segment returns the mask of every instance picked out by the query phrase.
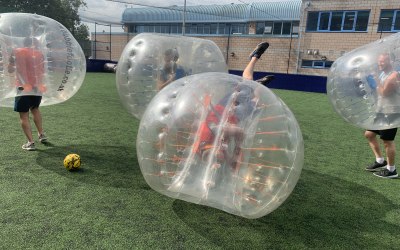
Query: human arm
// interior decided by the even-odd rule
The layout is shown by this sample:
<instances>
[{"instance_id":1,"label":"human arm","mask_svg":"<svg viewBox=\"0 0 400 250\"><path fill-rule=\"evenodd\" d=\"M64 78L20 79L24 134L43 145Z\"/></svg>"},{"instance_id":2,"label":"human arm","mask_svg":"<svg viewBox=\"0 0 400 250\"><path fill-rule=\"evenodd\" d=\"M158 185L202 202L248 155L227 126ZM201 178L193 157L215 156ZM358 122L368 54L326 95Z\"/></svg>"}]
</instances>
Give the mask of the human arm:
<instances>
[{"instance_id":1,"label":"human arm","mask_svg":"<svg viewBox=\"0 0 400 250\"><path fill-rule=\"evenodd\" d=\"M15 71L15 58L14 54L10 54L12 55L9 57L8 72L9 73L14 73Z\"/></svg>"},{"instance_id":2,"label":"human arm","mask_svg":"<svg viewBox=\"0 0 400 250\"><path fill-rule=\"evenodd\" d=\"M383 96L389 96L395 92L395 91L399 86L400 80L399 73L397 72L392 72L385 80L383 83L379 84L378 83L377 89L378 93Z\"/></svg>"},{"instance_id":3,"label":"human arm","mask_svg":"<svg viewBox=\"0 0 400 250\"><path fill-rule=\"evenodd\" d=\"M157 90L159 91L169 84L175 80L175 74L171 74L166 81L163 81L163 80L159 78L157 81Z\"/></svg>"}]
</instances>

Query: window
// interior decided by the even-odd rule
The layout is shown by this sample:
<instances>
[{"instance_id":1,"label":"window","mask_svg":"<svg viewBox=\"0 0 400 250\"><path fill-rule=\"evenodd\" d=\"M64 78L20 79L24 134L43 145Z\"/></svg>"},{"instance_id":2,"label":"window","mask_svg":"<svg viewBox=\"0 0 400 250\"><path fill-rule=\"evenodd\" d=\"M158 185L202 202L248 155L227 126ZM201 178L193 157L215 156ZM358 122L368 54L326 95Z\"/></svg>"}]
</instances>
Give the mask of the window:
<instances>
[{"instance_id":1,"label":"window","mask_svg":"<svg viewBox=\"0 0 400 250\"><path fill-rule=\"evenodd\" d=\"M291 26L292 26L291 22L283 22L282 29L282 33L280 34L285 35L290 35L291 31Z\"/></svg>"},{"instance_id":2,"label":"window","mask_svg":"<svg viewBox=\"0 0 400 250\"><path fill-rule=\"evenodd\" d=\"M170 33L170 29L169 28L171 27L167 26L161 26L161 30L160 33Z\"/></svg>"},{"instance_id":3,"label":"window","mask_svg":"<svg viewBox=\"0 0 400 250\"><path fill-rule=\"evenodd\" d=\"M217 34L218 28L218 24L214 23L213 23L211 24L210 25L210 34Z\"/></svg>"},{"instance_id":4,"label":"window","mask_svg":"<svg viewBox=\"0 0 400 250\"><path fill-rule=\"evenodd\" d=\"M306 31L323 32L363 32L367 31L369 15L370 11L325 11L323 12L309 12L307 22Z\"/></svg>"},{"instance_id":5,"label":"window","mask_svg":"<svg viewBox=\"0 0 400 250\"><path fill-rule=\"evenodd\" d=\"M148 25L150 26L145 26L145 32L154 32L154 26L152 25Z\"/></svg>"},{"instance_id":6,"label":"window","mask_svg":"<svg viewBox=\"0 0 400 250\"><path fill-rule=\"evenodd\" d=\"M190 33L190 24L185 24L185 32L186 34Z\"/></svg>"},{"instance_id":7,"label":"window","mask_svg":"<svg viewBox=\"0 0 400 250\"><path fill-rule=\"evenodd\" d=\"M355 22L355 12L344 12L343 31L353 31L354 26Z\"/></svg>"},{"instance_id":8,"label":"window","mask_svg":"<svg viewBox=\"0 0 400 250\"><path fill-rule=\"evenodd\" d=\"M317 12L308 12L308 16L307 23L306 28L307 26L307 31L316 31L318 26L319 13Z\"/></svg>"},{"instance_id":9,"label":"window","mask_svg":"<svg viewBox=\"0 0 400 250\"><path fill-rule=\"evenodd\" d=\"M357 16L355 30L358 31L362 31L362 30L366 31L367 29L369 16L369 12L367 11L359 11Z\"/></svg>"},{"instance_id":10,"label":"window","mask_svg":"<svg viewBox=\"0 0 400 250\"><path fill-rule=\"evenodd\" d=\"M333 31L341 31L342 21L343 23L343 13L341 12L332 12L331 23L330 30Z\"/></svg>"},{"instance_id":11,"label":"window","mask_svg":"<svg viewBox=\"0 0 400 250\"><path fill-rule=\"evenodd\" d=\"M256 34L264 34L283 35L287 35L294 34L298 35L299 25L299 21L291 21L279 22L267 21L265 22L257 22L256 25Z\"/></svg>"},{"instance_id":12,"label":"window","mask_svg":"<svg viewBox=\"0 0 400 250\"><path fill-rule=\"evenodd\" d=\"M204 34L204 25L202 24L198 24L197 27L197 34Z\"/></svg>"},{"instance_id":13,"label":"window","mask_svg":"<svg viewBox=\"0 0 400 250\"><path fill-rule=\"evenodd\" d=\"M292 34L294 35L298 35L299 31L299 21L295 21L293 22L292 23Z\"/></svg>"},{"instance_id":14,"label":"window","mask_svg":"<svg viewBox=\"0 0 400 250\"><path fill-rule=\"evenodd\" d=\"M328 31L330 25L329 25L331 13L329 12L326 13L322 12L321 11L319 18L319 22L318 29L321 31Z\"/></svg>"},{"instance_id":15,"label":"window","mask_svg":"<svg viewBox=\"0 0 400 250\"><path fill-rule=\"evenodd\" d=\"M315 68L324 68L325 62L323 61L313 61L312 63L312 67Z\"/></svg>"},{"instance_id":16,"label":"window","mask_svg":"<svg viewBox=\"0 0 400 250\"><path fill-rule=\"evenodd\" d=\"M206 34L210 34L210 24L204 24L204 28L203 33Z\"/></svg>"},{"instance_id":17,"label":"window","mask_svg":"<svg viewBox=\"0 0 400 250\"><path fill-rule=\"evenodd\" d=\"M302 68L310 68L321 69L325 69L330 68L333 63L333 61L314 60L313 60L302 60Z\"/></svg>"},{"instance_id":18,"label":"window","mask_svg":"<svg viewBox=\"0 0 400 250\"><path fill-rule=\"evenodd\" d=\"M266 21L268 22L265 22L264 34L272 34L274 22L270 21Z\"/></svg>"},{"instance_id":19,"label":"window","mask_svg":"<svg viewBox=\"0 0 400 250\"><path fill-rule=\"evenodd\" d=\"M231 26L231 34L247 34L247 24L243 23L232 23Z\"/></svg>"},{"instance_id":20,"label":"window","mask_svg":"<svg viewBox=\"0 0 400 250\"><path fill-rule=\"evenodd\" d=\"M141 25L137 25L134 31L137 33L141 33L144 32L144 27L146 26Z\"/></svg>"},{"instance_id":21,"label":"window","mask_svg":"<svg viewBox=\"0 0 400 250\"><path fill-rule=\"evenodd\" d=\"M396 15L394 23L394 30L396 31L400 31L400 10L398 10L397 12L396 10Z\"/></svg>"},{"instance_id":22,"label":"window","mask_svg":"<svg viewBox=\"0 0 400 250\"><path fill-rule=\"evenodd\" d=\"M256 25L256 34L263 34L264 32L265 26L265 22L257 22Z\"/></svg>"},{"instance_id":23,"label":"window","mask_svg":"<svg viewBox=\"0 0 400 250\"><path fill-rule=\"evenodd\" d=\"M382 10L381 13L378 28L378 32L386 31L387 32L396 32L400 31L400 10Z\"/></svg>"},{"instance_id":24,"label":"window","mask_svg":"<svg viewBox=\"0 0 400 250\"><path fill-rule=\"evenodd\" d=\"M189 31L189 34L197 34L197 24L191 24Z\"/></svg>"},{"instance_id":25,"label":"window","mask_svg":"<svg viewBox=\"0 0 400 250\"><path fill-rule=\"evenodd\" d=\"M178 26L176 25L171 25L170 29L170 33L173 34L178 34Z\"/></svg>"},{"instance_id":26,"label":"window","mask_svg":"<svg viewBox=\"0 0 400 250\"><path fill-rule=\"evenodd\" d=\"M273 26L273 34L275 35L279 35L281 34L282 26L282 22L275 22Z\"/></svg>"},{"instance_id":27,"label":"window","mask_svg":"<svg viewBox=\"0 0 400 250\"><path fill-rule=\"evenodd\" d=\"M218 29L218 34L229 34L229 26L225 26L227 25L224 23L220 23Z\"/></svg>"},{"instance_id":28,"label":"window","mask_svg":"<svg viewBox=\"0 0 400 250\"><path fill-rule=\"evenodd\" d=\"M313 62L312 60L302 60L302 67L305 68L312 68Z\"/></svg>"},{"instance_id":29,"label":"window","mask_svg":"<svg viewBox=\"0 0 400 250\"><path fill-rule=\"evenodd\" d=\"M218 35L239 34L248 35L249 23L185 23L185 33L193 35ZM258 34L267 34L280 36L282 35L286 36L291 34L298 34L299 26L299 21L290 21L278 22L269 21L265 22L258 22L257 24ZM151 32L169 34L182 34L182 23L172 23L168 24L164 23L156 23L154 24L143 24L129 25L128 28L129 32L136 33Z\"/></svg>"}]
</instances>

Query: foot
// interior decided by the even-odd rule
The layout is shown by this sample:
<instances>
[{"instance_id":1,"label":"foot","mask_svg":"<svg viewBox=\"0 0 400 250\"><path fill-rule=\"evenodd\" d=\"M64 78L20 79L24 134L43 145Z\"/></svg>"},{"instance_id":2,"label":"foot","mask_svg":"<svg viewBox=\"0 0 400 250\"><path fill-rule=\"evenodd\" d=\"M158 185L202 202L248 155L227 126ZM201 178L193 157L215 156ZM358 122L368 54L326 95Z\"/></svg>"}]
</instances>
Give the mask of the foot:
<instances>
[{"instance_id":1,"label":"foot","mask_svg":"<svg viewBox=\"0 0 400 250\"><path fill-rule=\"evenodd\" d=\"M387 178L391 179L393 178L397 178L398 176L396 169L393 171L392 172L390 171L386 168L376 173L374 173L374 175L382 178Z\"/></svg>"},{"instance_id":2,"label":"foot","mask_svg":"<svg viewBox=\"0 0 400 250\"><path fill-rule=\"evenodd\" d=\"M43 143L47 141L47 138L45 134L43 133L39 135L39 140L42 144Z\"/></svg>"},{"instance_id":3,"label":"foot","mask_svg":"<svg viewBox=\"0 0 400 250\"><path fill-rule=\"evenodd\" d=\"M269 46L269 43L267 42L263 42L257 45L257 46L249 56L250 60L252 57L256 57L258 60L262 55L265 52Z\"/></svg>"},{"instance_id":4,"label":"foot","mask_svg":"<svg viewBox=\"0 0 400 250\"><path fill-rule=\"evenodd\" d=\"M255 81L265 86L269 84L271 81L275 79L276 78L272 75L268 75L264 77L257 80Z\"/></svg>"},{"instance_id":5,"label":"foot","mask_svg":"<svg viewBox=\"0 0 400 250\"><path fill-rule=\"evenodd\" d=\"M387 165L387 161L385 159L383 163L379 163L375 161L374 163L366 167L365 170L370 171L372 172L377 171L381 168L386 166Z\"/></svg>"},{"instance_id":6,"label":"foot","mask_svg":"<svg viewBox=\"0 0 400 250\"><path fill-rule=\"evenodd\" d=\"M22 149L29 151L33 151L36 150L34 142L28 142L22 145Z\"/></svg>"}]
</instances>

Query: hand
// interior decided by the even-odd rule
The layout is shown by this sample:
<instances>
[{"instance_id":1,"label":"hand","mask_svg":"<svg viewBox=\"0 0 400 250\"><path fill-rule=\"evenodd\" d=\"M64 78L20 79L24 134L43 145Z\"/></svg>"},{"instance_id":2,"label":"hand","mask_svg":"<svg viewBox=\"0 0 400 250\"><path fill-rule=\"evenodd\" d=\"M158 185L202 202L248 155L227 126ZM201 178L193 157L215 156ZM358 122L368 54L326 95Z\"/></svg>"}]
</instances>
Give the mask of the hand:
<instances>
[{"instance_id":1,"label":"hand","mask_svg":"<svg viewBox=\"0 0 400 250\"><path fill-rule=\"evenodd\" d=\"M377 86L377 84L373 75L371 74L367 76L366 79L368 84L371 89L375 90Z\"/></svg>"}]
</instances>

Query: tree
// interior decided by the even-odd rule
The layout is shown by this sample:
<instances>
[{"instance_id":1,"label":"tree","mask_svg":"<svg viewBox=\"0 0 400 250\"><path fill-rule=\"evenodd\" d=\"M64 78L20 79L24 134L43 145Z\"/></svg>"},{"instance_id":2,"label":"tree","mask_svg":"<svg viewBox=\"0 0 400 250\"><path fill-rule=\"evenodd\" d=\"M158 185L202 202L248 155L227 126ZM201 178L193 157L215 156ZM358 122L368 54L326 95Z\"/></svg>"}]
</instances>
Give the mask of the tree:
<instances>
[{"instance_id":1,"label":"tree","mask_svg":"<svg viewBox=\"0 0 400 250\"><path fill-rule=\"evenodd\" d=\"M0 12L16 12L33 13L51 18L59 22L65 26L73 35L78 41L89 41L89 30L86 25L81 23L78 13L78 8L87 6L84 0L0 0Z\"/></svg>"}]
</instances>

